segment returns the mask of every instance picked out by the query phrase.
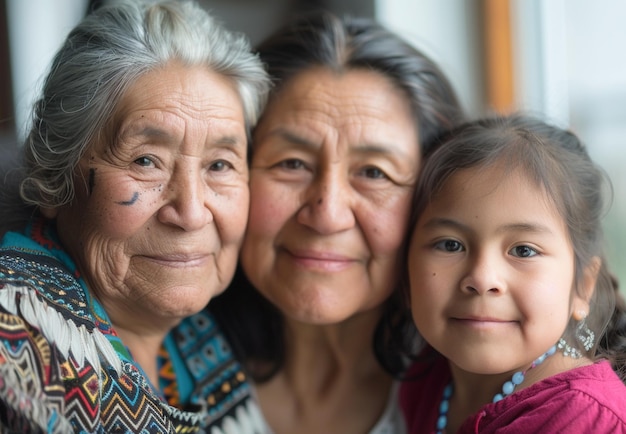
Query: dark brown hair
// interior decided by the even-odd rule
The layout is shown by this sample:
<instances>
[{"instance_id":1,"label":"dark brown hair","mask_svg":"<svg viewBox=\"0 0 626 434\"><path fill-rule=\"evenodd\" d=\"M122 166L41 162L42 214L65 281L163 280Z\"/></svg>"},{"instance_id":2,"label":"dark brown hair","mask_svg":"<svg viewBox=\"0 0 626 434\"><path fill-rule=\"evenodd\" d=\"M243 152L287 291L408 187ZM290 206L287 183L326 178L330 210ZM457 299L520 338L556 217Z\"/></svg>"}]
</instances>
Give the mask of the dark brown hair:
<instances>
[{"instance_id":1,"label":"dark brown hair","mask_svg":"<svg viewBox=\"0 0 626 434\"><path fill-rule=\"evenodd\" d=\"M433 61L406 41L369 18L340 18L328 12L316 12L297 18L271 36L258 47L259 56L266 66L274 85L269 102L289 80L302 72L318 67L323 67L339 72L362 68L379 73L387 78L403 92L412 110L420 142L423 148L435 137L461 120L462 111L455 93L447 78ZM246 278L242 270L238 269L231 287L211 302L210 308L222 326L236 352L256 382L271 378L283 366L285 351L283 337L283 316L272 304L259 294ZM373 338L373 349L382 366L394 375L403 371L407 359L404 353L405 341L412 340L408 331L414 330L399 288L386 303L385 310Z\"/></svg>"}]
</instances>

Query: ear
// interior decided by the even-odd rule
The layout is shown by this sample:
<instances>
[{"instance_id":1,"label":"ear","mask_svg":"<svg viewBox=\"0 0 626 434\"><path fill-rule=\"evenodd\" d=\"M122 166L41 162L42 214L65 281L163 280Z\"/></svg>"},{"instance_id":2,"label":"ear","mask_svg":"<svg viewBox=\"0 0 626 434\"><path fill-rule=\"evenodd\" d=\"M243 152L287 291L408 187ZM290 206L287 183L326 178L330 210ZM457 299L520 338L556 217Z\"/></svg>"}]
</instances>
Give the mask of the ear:
<instances>
[{"instance_id":1,"label":"ear","mask_svg":"<svg viewBox=\"0 0 626 434\"><path fill-rule=\"evenodd\" d=\"M573 311L572 315L575 320L579 321L589 314L589 303L594 293L596 285L598 274L601 267L601 259L595 255L584 269L582 281L573 297L572 310Z\"/></svg>"}]
</instances>

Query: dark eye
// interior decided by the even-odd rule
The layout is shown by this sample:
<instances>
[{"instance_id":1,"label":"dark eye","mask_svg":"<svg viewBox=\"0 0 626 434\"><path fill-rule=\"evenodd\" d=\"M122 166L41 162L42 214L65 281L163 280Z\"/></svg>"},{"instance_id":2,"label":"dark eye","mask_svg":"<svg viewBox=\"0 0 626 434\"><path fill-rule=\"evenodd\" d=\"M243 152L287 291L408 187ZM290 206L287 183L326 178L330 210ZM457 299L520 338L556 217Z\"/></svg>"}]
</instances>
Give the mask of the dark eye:
<instances>
[{"instance_id":1,"label":"dark eye","mask_svg":"<svg viewBox=\"0 0 626 434\"><path fill-rule=\"evenodd\" d=\"M511 253L513 256L525 258L534 256L538 254L538 252L534 249L528 246L524 245L514 247L511 251Z\"/></svg>"},{"instance_id":2,"label":"dark eye","mask_svg":"<svg viewBox=\"0 0 626 434\"><path fill-rule=\"evenodd\" d=\"M363 175L368 178L378 179L382 179L387 177L385 173L383 171L376 167L367 167L362 170Z\"/></svg>"},{"instance_id":3,"label":"dark eye","mask_svg":"<svg viewBox=\"0 0 626 434\"><path fill-rule=\"evenodd\" d=\"M305 167L305 165L303 161L298 159L288 159L281 161L279 164L280 167L291 170L296 170L301 169Z\"/></svg>"},{"instance_id":4,"label":"dark eye","mask_svg":"<svg viewBox=\"0 0 626 434\"><path fill-rule=\"evenodd\" d=\"M152 159L148 157L144 156L138 158L133 162L136 164L143 167L148 167L154 164Z\"/></svg>"},{"instance_id":5,"label":"dark eye","mask_svg":"<svg viewBox=\"0 0 626 434\"><path fill-rule=\"evenodd\" d=\"M464 249L462 244L458 241L450 239L446 239L438 242L435 244L435 248L442 250L446 252L456 252L463 251Z\"/></svg>"},{"instance_id":6,"label":"dark eye","mask_svg":"<svg viewBox=\"0 0 626 434\"><path fill-rule=\"evenodd\" d=\"M210 165L209 170L219 172L225 171L232 167L232 165L228 162L224 160L217 160Z\"/></svg>"}]
</instances>

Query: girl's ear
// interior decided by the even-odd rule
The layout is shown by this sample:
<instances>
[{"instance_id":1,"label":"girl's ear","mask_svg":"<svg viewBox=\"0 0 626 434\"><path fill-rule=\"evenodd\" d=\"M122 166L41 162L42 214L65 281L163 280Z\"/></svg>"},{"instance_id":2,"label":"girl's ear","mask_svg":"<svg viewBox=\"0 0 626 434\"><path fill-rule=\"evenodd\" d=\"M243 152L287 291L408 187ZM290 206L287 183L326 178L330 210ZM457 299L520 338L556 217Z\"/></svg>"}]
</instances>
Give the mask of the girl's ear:
<instances>
[{"instance_id":1,"label":"girl's ear","mask_svg":"<svg viewBox=\"0 0 626 434\"><path fill-rule=\"evenodd\" d=\"M595 255L584 270L581 285L577 288L572 307L574 320L582 320L577 316L581 316L581 311L586 316L589 311L589 303L594 293L596 285L598 274L601 267L601 259Z\"/></svg>"}]
</instances>

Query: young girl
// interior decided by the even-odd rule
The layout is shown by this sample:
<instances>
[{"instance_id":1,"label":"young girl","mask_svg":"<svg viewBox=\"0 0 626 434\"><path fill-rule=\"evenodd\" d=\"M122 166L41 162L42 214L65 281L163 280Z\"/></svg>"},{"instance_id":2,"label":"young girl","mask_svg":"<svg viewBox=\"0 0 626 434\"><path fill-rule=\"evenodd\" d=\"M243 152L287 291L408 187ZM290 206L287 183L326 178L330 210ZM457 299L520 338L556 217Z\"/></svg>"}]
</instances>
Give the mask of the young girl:
<instances>
[{"instance_id":1,"label":"young girl","mask_svg":"<svg viewBox=\"0 0 626 434\"><path fill-rule=\"evenodd\" d=\"M410 432L541 433L567 432L626 433L626 388L614 370L622 371L626 335L606 330L612 344L622 348L606 348L608 340L598 343L608 323L616 327L624 311L615 307L616 289L607 268L601 240L603 173L594 165L580 141L571 133L522 115L476 121L459 127L439 142L424 164L418 189L413 232L408 250L408 275L412 315L418 330L428 345L424 359L411 368L401 392L401 403L407 417Z\"/></svg>"}]
</instances>

